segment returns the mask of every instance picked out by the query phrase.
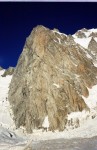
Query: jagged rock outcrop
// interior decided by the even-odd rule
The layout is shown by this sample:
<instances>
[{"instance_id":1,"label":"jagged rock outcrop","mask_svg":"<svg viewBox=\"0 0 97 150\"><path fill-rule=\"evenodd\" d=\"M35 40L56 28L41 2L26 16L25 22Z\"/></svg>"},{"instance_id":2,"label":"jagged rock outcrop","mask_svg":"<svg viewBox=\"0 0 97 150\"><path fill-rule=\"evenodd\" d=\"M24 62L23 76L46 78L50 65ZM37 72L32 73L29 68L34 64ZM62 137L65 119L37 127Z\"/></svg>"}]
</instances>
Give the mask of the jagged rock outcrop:
<instances>
[{"instance_id":1,"label":"jagged rock outcrop","mask_svg":"<svg viewBox=\"0 0 97 150\"><path fill-rule=\"evenodd\" d=\"M94 38L95 37L92 37L90 43L89 41L88 49L94 53L95 54L97 54L97 43Z\"/></svg>"},{"instance_id":2,"label":"jagged rock outcrop","mask_svg":"<svg viewBox=\"0 0 97 150\"><path fill-rule=\"evenodd\" d=\"M85 38L86 36L84 32L85 31L87 31L87 29L83 29L78 31L74 34L79 38Z\"/></svg>"},{"instance_id":3,"label":"jagged rock outcrop","mask_svg":"<svg viewBox=\"0 0 97 150\"><path fill-rule=\"evenodd\" d=\"M3 73L2 77L6 77L8 75L12 75L14 72L14 67L9 67L9 68L5 70L4 75Z\"/></svg>"},{"instance_id":4,"label":"jagged rock outcrop","mask_svg":"<svg viewBox=\"0 0 97 150\"><path fill-rule=\"evenodd\" d=\"M55 30L50 30L42 26L38 26L34 28L30 35L26 40L25 45L19 59L18 63L14 72L12 80L10 85L9 96L9 100L12 107L13 112L14 116L14 120L17 128L23 125L30 134L33 130L33 129L41 127L44 120L46 116L48 116L49 124L49 129L52 130L58 129L60 130L64 130L66 123L67 114L73 111L81 111L84 109L88 110L88 108L82 97L82 94L84 97L88 97L88 88L90 88L97 83L97 77L96 79L97 72L97 68L93 65L92 61L85 54L85 49L80 46L80 45L75 43L72 36L67 36Z\"/></svg>"},{"instance_id":5,"label":"jagged rock outcrop","mask_svg":"<svg viewBox=\"0 0 97 150\"><path fill-rule=\"evenodd\" d=\"M93 38L97 37L97 33L92 32L89 36L90 37L95 37Z\"/></svg>"}]
</instances>

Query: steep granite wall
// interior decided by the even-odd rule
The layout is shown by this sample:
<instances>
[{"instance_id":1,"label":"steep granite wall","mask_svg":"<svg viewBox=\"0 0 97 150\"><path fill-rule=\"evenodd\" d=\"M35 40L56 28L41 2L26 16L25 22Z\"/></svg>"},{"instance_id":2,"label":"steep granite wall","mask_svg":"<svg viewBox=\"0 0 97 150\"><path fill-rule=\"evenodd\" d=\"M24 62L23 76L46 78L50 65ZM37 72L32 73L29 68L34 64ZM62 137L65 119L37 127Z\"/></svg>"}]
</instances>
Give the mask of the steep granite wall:
<instances>
[{"instance_id":1,"label":"steep granite wall","mask_svg":"<svg viewBox=\"0 0 97 150\"><path fill-rule=\"evenodd\" d=\"M42 26L38 26L34 28L30 35L26 40L23 50L22 54L21 54L17 65L10 85L9 96L9 100L12 107L13 112L14 116L14 120L17 128L21 126L25 126L27 132L32 133L33 129L41 127L44 120L46 116L48 116L49 124L49 129L52 130L58 129L63 131L65 127L67 114L73 111L81 111L84 109L88 109L82 97L82 95L86 97L89 95L87 87L90 88L97 83L96 74L97 76L97 70L94 66L92 62L85 54L85 49L79 45L75 43L71 35L68 36L64 34L62 34L56 30L50 30Z\"/></svg>"}]
</instances>

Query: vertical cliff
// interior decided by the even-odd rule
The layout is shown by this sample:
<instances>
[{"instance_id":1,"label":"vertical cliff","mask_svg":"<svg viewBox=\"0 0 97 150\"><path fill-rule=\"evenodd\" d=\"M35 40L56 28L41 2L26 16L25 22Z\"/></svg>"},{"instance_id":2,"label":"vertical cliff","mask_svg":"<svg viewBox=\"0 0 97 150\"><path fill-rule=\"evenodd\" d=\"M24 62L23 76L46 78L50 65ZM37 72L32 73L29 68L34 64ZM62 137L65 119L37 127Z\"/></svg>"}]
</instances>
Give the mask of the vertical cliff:
<instances>
[{"instance_id":1,"label":"vertical cliff","mask_svg":"<svg viewBox=\"0 0 97 150\"><path fill-rule=\"evenodd\" d=\"M22 54L21 54L17 65L10 85L9 96L9 100L12 107L13 112L14 116L14 120L17 128L23 125L30 134L33 130L33 129L41 127L44 121L46 116L48 116L49 125L49 129L52 130L58 129L59 130L64 130L66 123L67 114L74 111L81 111L88 108L81 96L88 97L88 88L91 88L97 81L96 74L97 76L97 70L90 59L86 56L85 49L75 42L72 35L66 36L68 35L63 34L56 30L50 30L42 26L37 26L33 30L29 36L26 40L23 50ZM84 36L82 33L80 37Z\"/></svg>"}]
</instances>

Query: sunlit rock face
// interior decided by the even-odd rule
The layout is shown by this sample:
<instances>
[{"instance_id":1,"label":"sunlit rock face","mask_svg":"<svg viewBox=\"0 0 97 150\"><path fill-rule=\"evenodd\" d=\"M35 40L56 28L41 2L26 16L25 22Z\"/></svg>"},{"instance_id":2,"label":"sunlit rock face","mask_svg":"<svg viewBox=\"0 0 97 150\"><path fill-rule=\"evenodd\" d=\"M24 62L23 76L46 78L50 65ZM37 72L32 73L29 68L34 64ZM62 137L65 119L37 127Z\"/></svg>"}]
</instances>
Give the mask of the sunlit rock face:
<instances>
[{"instance_id":1,"label":"sunlit rock face","mask_svg":"<svg viewBox=\"0 0 97 150\"><path fill-rule=\"evenodd\" d=\"M2 77L6 77L8 75L13 75L14 71L15 68L13 67L8 67L10 68L6 69L2 76Z\"/></svg>"},{"instance_id":2,"label":"sunlit rock face","mask_svg":"<svg viewBox=\"0 0 97 150\"><path fill-rule=\"evenodd\" d=\"M86 36L83 29L81 30L76 32L76 36L79 38L85 38Z\"/></svg>"},{"instance_id":3,"label":"sunlit rock face","mask_svg":"<svg viewBox=\"0 0 97 150\"><path fill-rule=\"evenodd\" d=\"M92 37L90 43L89 41L88 49L93 53L97 55L97 43L95 39L93 38L95 37Z\"/></svg>"},{"instance_id":4,"label":"sunlit rock face","mask_svg":"<svg viewBox=\"0 0 97 150\"><path fill-rule=\"evenodd\" d=\"M49 125L49 129L53 131L57 129L62 131L65 127L66 123L67 115L68 114L75 111L81 111L85 109L87 110L89 109L81 96L88 97L88 88L90 88L97 83L96 74L97 76L97 68L93 65L92 60L88 58L86 54L85 49L75 42L72 35L67 36L67 35L61 33L55 29L51 30L42 26L37 26L33 30L29 36L26 40L22 53L19 58L18 63L14 72L12 80L10 85L9 96L9 100L12 107L13 112L14 116L14 120L17 128L23 125L30 134L34 130L32 129L37 129L41 127L46 116L48 116Z\"/></svg>"}]
</instances>

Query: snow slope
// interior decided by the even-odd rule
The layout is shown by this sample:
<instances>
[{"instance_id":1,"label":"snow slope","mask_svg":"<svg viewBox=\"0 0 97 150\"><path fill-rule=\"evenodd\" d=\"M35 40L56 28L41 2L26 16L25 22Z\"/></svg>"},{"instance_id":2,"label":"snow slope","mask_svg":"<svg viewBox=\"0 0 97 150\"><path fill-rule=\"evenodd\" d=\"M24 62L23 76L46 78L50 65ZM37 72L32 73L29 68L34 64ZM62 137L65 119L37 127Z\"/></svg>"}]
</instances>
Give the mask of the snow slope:
<instances>
[{"instance_id":1,"label":"snow slope","mask_svg":"<svg viewBox=\"0 0 97 150\"><path fill-rule=\"evenodd\" d=\"M1 70L0 72L0 123L1 127L2 125L6 127L7 128L11 127L10 128L14 125L14 124L12 119L10 115L10 106L8 100L8 94L9 84L11 80L12 76L8 76L4 77L1 76L4 72L6 70Z\"/></svg>"},{"instance_id":2,"label":"snow slope","mask_svg":"<svg viewBox=\"0 0 97 150\"><path fill-rule=\"evenodd\" d=\"M62 131L64 132L55 131L54 133L49 131L47 132L40 133L42 132L40 131L34 131L33 135L31 135L33 140L35 141L44 140L52 139L65 138L65 139L76 138L80 137L85 138L89 138L95 136L97 136L97 118L96 116L93 120L90 116L88 119L84 121L82 125L78 128L72 129L73 128L66 130Z\"/></svg>"},{"instance_id":3,"label":"snow slope","mask_svg":"<svg viewBox=\"0 0 97 150\"><path fill-rule=\"evenodd\" d=\"M42 130L34 130L33 134L31 135L27 135L28 139L33 139L34 141L51 139L62 138L66 138L83 137L91 137L97 135L97 125L96 127L97 121L97 116L96 118L97 112L96 105L97 101L96 96L97 98L97 85L91 88L93 89L89 89L89 97L86 99L85 97L84 99L87 104L90 108L90 112L86 112L85 110L82 112L74 112L68 115L68 120L73 119L73 121L77 119L75 118L80 118L80 123L79 128L73 129L73 126L67 127L67 129L62 132L55 131L53 134L51 131L46 132L42 132ZM0 76L0 124L2 124L2 126L0 128L0 148L2 144L2 141L7 140L7 146L12 144L13 146L13 143L18 144L25 139L25 134L22 133L22 138L21 138L14 133L18 133L17 130L14 130L14 124L11 117L9 112L10 106L8 102L6 99L8 92L9 83L10 83L12 77L11 76L3 77ZM48 117L46 117L44 121L43 126L48 127ZM0 70L0 75L2 75L4 71L5 70L1 71ZM10 134L11 132L14 136L12 138ZM91 118L94 117L93 119ZM19 133L20 135L20 130ZM9 127L9 131L8 129Z\"/></svg>"},{"instance_id":4,"label":"snow slope","mask_svg":"<svg viewBox=\"0 0 97 150\"><path fill-rule=\"evenodd\" d=\"M13 132L15 128L15 126L11 115L10 114L11 110L10 109L10 105L8 101L8 94L9 86L12 76L8 76L4 77L1 76L4 72L6 70L0 70L0 146L0 150L12 150L16 149L19 150L19 146L21 150L22 146L23 148L22 142L25 146L25 142L27 142L25 138L22 138L17 135Z\"/></svg>"},{"instance_id":5,"label":"snow slope","mask_svg":"<svg viewBox=\"0 0 97 150\"><path fill-rule=\"evenodd\" d=\"M87 38L75 38L74 41L79 44L83 47L87 49L90 41L91 41L91 37Z\"/></svg>"},{"instance_id":6,"label":"snow slope","mask_svg":"<svg viewBox=\"0 0 97 150\"><path fill-rule=\"evenodd\" d=\"M76 33L73 35L74 39L74 41L83 47L87 49L90 41L91 41L92 36L89 36L93 33L96 33L97 35L97 29L91 29L86 31L78 30L79 31L80 31L85 34L86 37L80 38L77 37ZM97 37L94 37L94 40L97 41Z\"/></svg>"}]
</instances>

